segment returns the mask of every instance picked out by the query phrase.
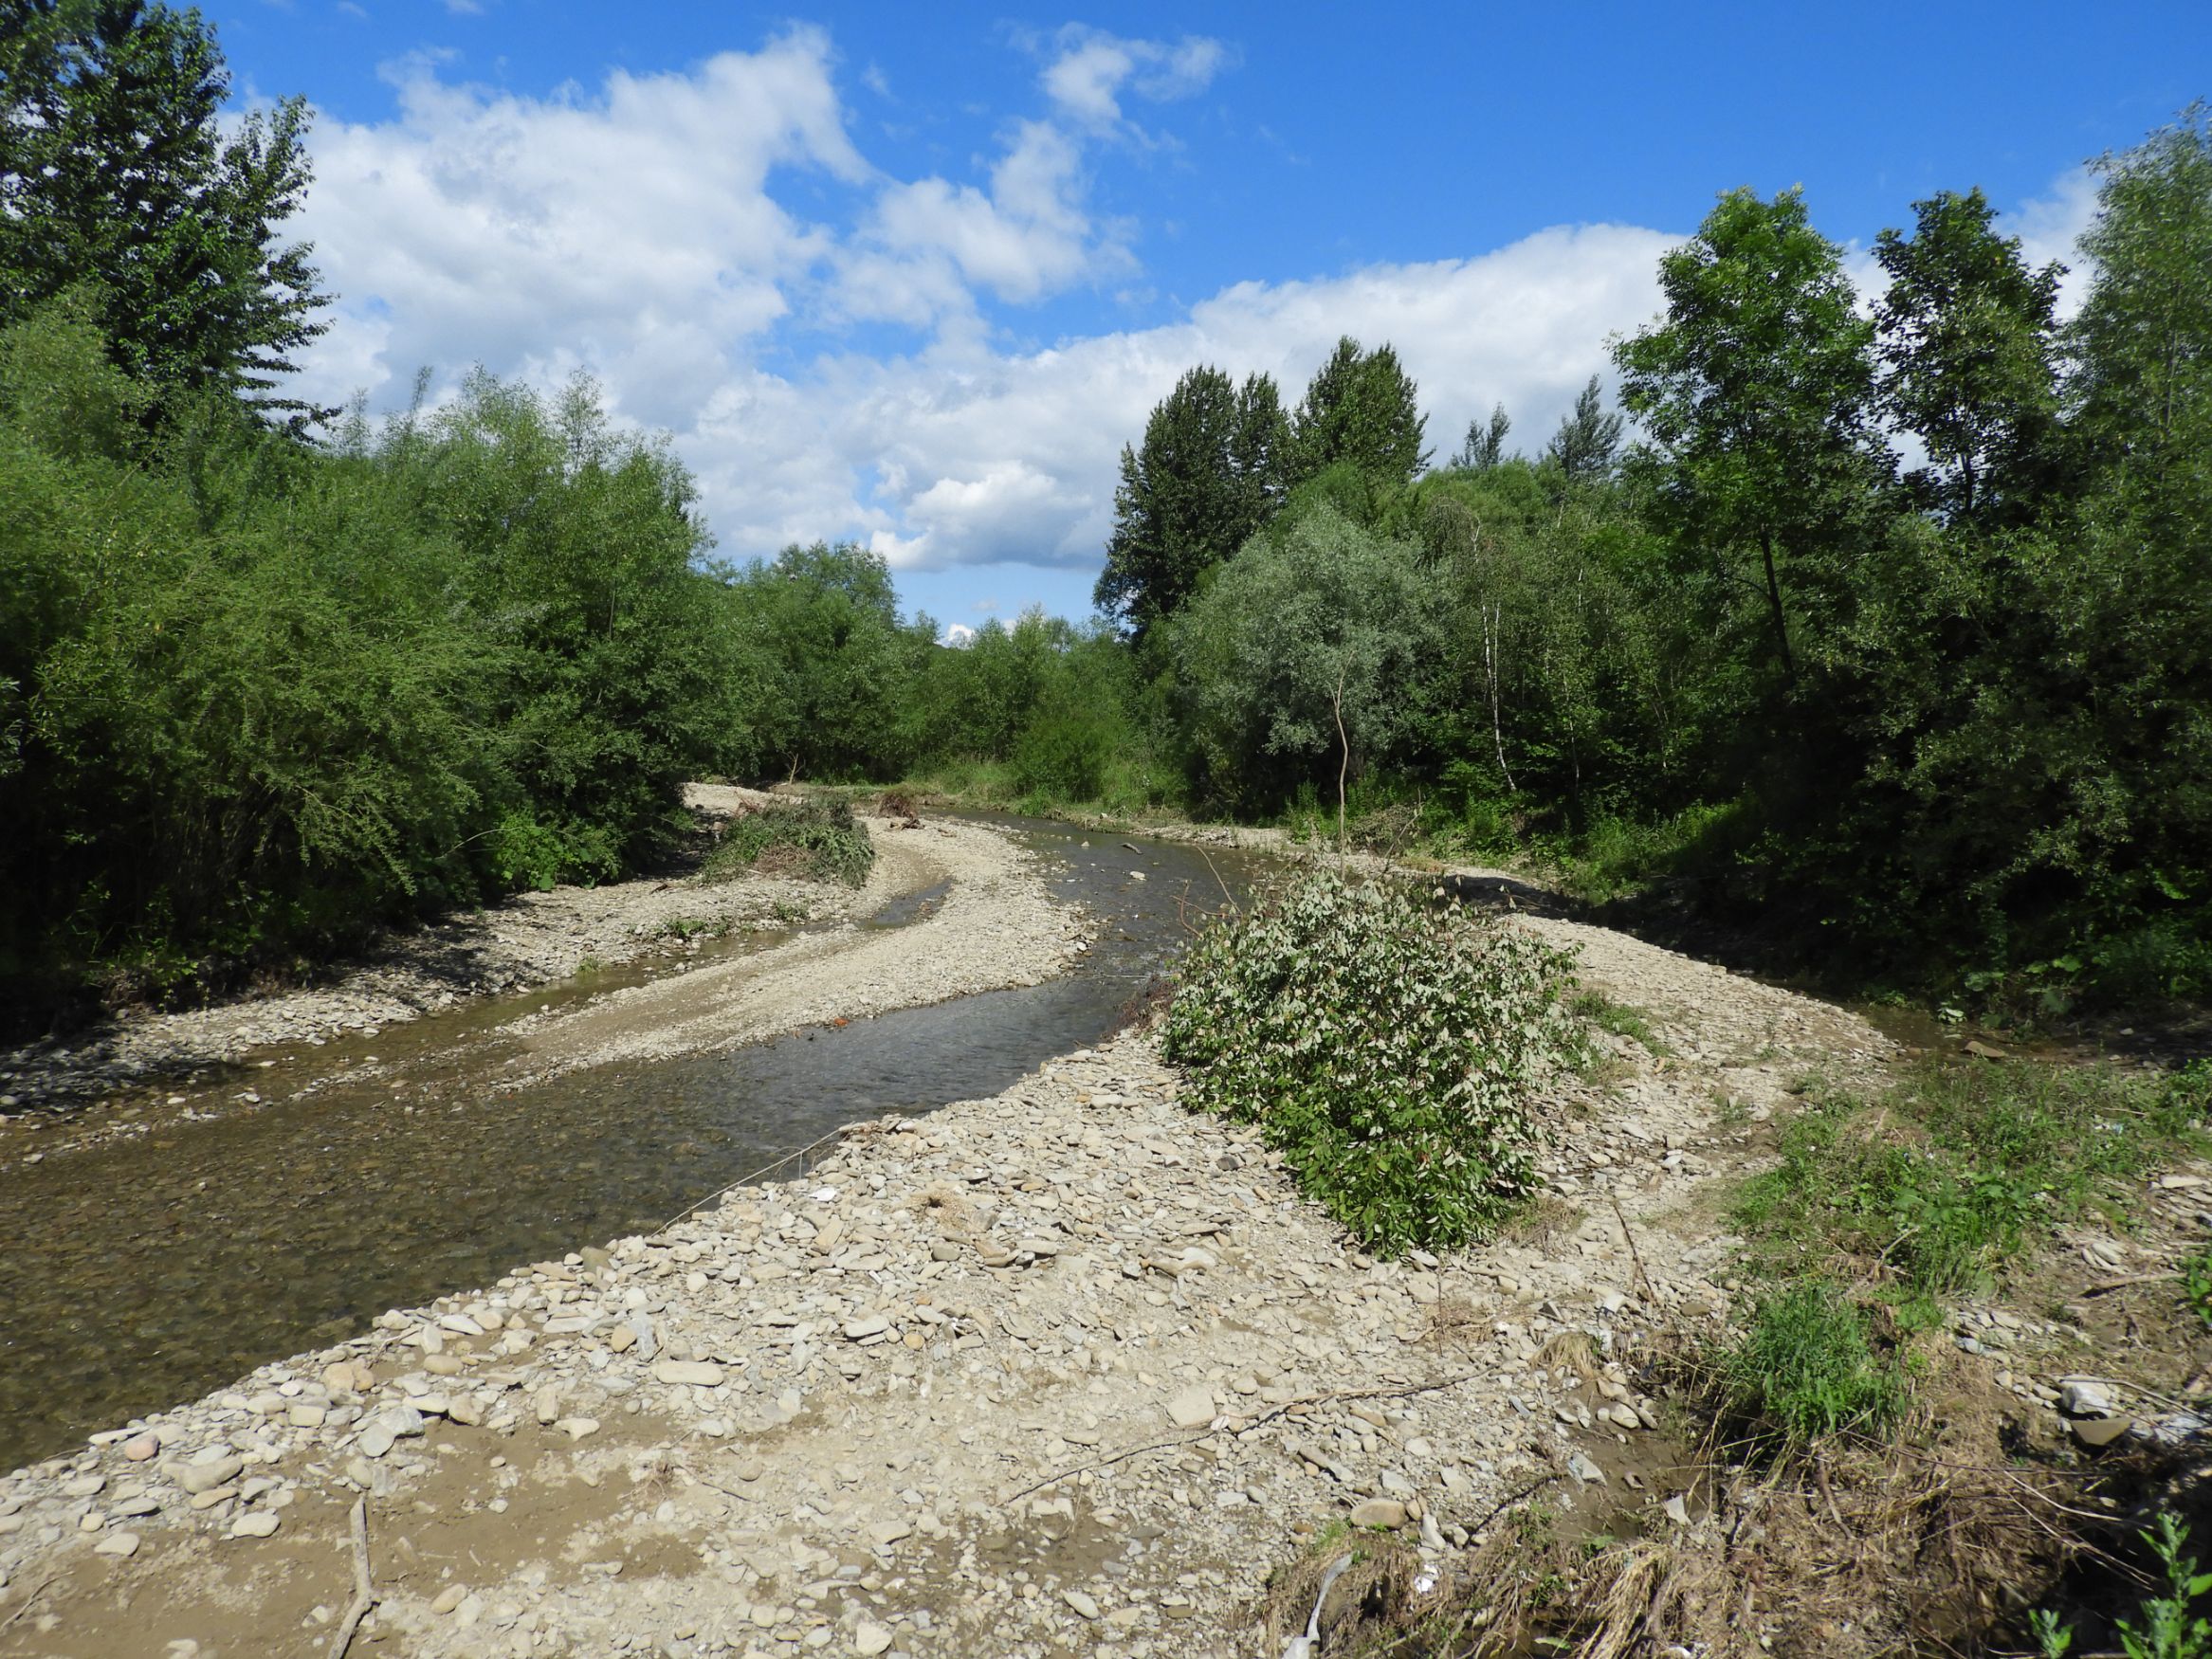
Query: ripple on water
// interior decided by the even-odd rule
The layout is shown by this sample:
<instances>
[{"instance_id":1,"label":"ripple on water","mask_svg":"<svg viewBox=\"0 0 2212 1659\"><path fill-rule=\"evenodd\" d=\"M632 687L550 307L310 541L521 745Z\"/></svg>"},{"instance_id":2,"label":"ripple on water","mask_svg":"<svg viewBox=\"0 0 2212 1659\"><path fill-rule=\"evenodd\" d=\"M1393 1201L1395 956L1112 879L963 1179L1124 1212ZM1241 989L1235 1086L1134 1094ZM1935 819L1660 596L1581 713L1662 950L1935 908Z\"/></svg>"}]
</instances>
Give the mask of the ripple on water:
<instances>
[{"instance_id":1,"label":"ripple on water","mask_svg":"<svg viewBox=\"0 0 2212 1659\"><path fill-rule=\"evenodd\" d=\"M394 1105L388 1084L333 1084L304 1101L170 1127L12 1171L0 1182L0 1469L67 1449L88 1433L202 1394L272 1358L345 1340L377 1313L488 1282L518 1265L658 1225L724 1186L853 1121L996 1094L1050 1056L1095 1041L1185 939L1178 902L1219 900L1214 869L1191 848L1093 837L1030 824L1024 838L1055 860L1054 887L1099 919L1098 939L1075 973L1035 988L988 993L709 1056L590 1069L518 1091L460 1072L442 1075L410 1113ZM1234 882L1244 866L1216 852L1213 864Z\"/></svg>"}]
</instances>

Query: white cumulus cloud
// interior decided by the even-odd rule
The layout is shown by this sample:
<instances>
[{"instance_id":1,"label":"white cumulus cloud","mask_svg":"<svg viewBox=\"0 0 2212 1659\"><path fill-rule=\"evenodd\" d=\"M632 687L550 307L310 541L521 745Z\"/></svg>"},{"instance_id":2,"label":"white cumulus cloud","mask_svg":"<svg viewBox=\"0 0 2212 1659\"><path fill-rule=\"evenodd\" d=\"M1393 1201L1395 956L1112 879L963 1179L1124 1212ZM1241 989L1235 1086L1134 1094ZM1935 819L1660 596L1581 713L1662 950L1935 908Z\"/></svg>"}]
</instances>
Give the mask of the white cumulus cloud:
<instances>
[{"instance_id":1,"label":"white cumulus cloud","mask_svg":"<svg viewBox=\"0 0 2212 1659\"><path fill-rule=\"evenodd\" d=\"M472 363L544 384L588 368L621 418L667 429L697 476L723 553L742 558L797 540L851 536L907 569L992 564L1094 568L1109 528L1119 452L1182 373L1197 363L1272 374L1290 402L1342 334L1394 345L1418 383L1439 462L1498 400L1514 417L1513 446L1538 450L1589 374L1607 373L1606 340L1656 313L1655 262L1679 235L1629 226L1560 227L1466 259L1373 265L1296 281L1236 283L1167 321L1012 349L998 313L1138 269L1131 228L1094 207L1089 173L1100 150L1130 137L1125 102L1190 96L1223 71L1229 50L1214 41L1142 42L1075 28L1052 37L1042 75L1043 113L1010 116L972 166L902 178L862 154L852 137L829 37L803 27L679 72L609 77L538 99L461 83L427 59L393 69L398 107L388 120L320 123L312 140L318 177L301 224L338 303L331 332L307 354L304 392L333 402L364 389L377 409L394 407L423 365L449 383ZM2038 259L2062 253L2088 216L2088 183L2072 174L2008 221Z\"/></svg>"}]
</instances>

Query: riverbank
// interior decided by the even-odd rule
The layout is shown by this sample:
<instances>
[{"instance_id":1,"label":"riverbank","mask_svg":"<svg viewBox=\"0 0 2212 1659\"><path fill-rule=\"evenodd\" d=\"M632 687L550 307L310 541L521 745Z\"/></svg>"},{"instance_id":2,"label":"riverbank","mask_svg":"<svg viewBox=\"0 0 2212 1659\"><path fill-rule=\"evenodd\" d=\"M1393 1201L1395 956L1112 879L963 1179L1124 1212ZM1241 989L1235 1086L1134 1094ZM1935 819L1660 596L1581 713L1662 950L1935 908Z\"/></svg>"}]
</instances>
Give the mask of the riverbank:
<instances>
[{"instance_id":1,"label":"riverbank","mask_svg":"<svg viewBox=\"0 0 2212 1659\"><path fill-rule=\"evenodd\" d=\"M878 856L861 888L755 873L714 884L682 876L519 896L510 903L393 939L375 960L348 969L333 983L173 1014L136 1009L68 1043L31 1046L0 1056L0 1169L126 1135L142 1137L224 1112L306 1099L337 1087L403 1089L470 1056L493 1086L513 1087L587 1066L736 1047L809 1023L846 1020L1050 978L1088 949L1085 921L1051 897L1040 863L997 830L974 824L864 819ZM707 823L769 799L757 792L694 784L689 798ZM904 911L897 928L869 928L868 919Z\"/></svg>"},{"instance_id":2,"label":"riverbank","mask_svg":"<svg viewBox=\"0 0 2212 1659\"><path fill-rule=\"evenodd\" d=\"M1440 1260L1379 1265L1354 1253L1245 1133L1179 1107L1175 1076L1137 1034L1054 1064L1001 1094L850 1136L807 1172L738 1194L672 1228L580 1250L432 1305L388 1315L364 1338L265 1368L197 1404L126 1427L0 1484L2 1654L215 1655L317 1650L353 1596L348 1512L365 1501L383 1651L423 1655L828 1652L1180 1654L1257 1651L1248 1621L1265 1576L1315 1529L1348 1517L1400 1522L1440 1565L1532 1482L1586 1506L1664 1504L1671 1448L1634 1371L1645 1332L1727 1311L1731 1241L1714 1231L1709 1194L1755 1158L1797 1075L1816 1065L1842 1081L1879 1072L1891 1045L1852 1016L1619 938L1560 934L1589 947L1592 983L1648 1011L1671 1055L1618 1038L1606 1082L1567 1080L1543 1108L1555 1135L1536 1231Z\"/></svg>"},{"instance_id":3,"label":"riverbank","mask_svg":"<svg viewBox=\"0 0 2212 1659\"><path fill-rule=\"evenodd\" d=\"M503 994L572 979L581 967L621 965L649 954L682 949L690 939L784 926L796 920L830 922L863 913L881 894L759 874L712 885L690 879L698 859L691 855L666 873L606 885L519 893L501 904L391 935L358 958L330 965L321 983L291 986L173 1012L141 1006L120 1010L100 1025L58 1038L0 1049L0 1117L64 1107L148 1083L190 1084L221 1067L249 1063L257 1051L285 1045L322 1045L353 1031L374 1033ZM773 798L759 791L694 783L686 797L700 825L699 852L729 818Z\"/></svg>"}]
</instances>

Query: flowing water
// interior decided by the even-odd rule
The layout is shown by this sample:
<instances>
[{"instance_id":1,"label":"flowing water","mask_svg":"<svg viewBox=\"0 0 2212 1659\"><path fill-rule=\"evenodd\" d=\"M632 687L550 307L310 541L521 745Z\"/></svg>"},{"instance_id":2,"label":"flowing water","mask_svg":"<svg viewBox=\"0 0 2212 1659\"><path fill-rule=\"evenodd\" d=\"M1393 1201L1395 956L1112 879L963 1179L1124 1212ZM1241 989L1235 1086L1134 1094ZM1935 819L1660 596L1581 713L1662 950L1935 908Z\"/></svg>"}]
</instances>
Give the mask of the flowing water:
<instances>
[{"instance_id":1,"label":"flowing water","mask_svg":"<svg viewBox=\"0 0 2212 1659\"><path fill-rule=\"evenodd\" d=\"M1185 939L1183 906L1210 907L1250 869L1232 855L1024 822L1021 838L1050 857L1053 888L1099 920L1098 939L1072 974L1034 988L986 994L782 1038L726 1054L592 1068L524 1089L494 1088L490 1048L441 1065L442 1047L552 999L542 991L380 1034L375 1046L419 1063L397 1102L389 1076L350 1082L348 1046L257 1077L270 1098L314 1081L309 1097L179 1122L13 1169L0 1179L0 1470L69 1449L87 1433L199 1395L274 1358L343 1340L379 1312L489 1282L515 1266L663 1224L693 1204L848 1122L996 1094L1049 1057L1098 1040ZM926 916L941 893L897 900L872 924L901 926Z\"/></svg>"}]
</instances>

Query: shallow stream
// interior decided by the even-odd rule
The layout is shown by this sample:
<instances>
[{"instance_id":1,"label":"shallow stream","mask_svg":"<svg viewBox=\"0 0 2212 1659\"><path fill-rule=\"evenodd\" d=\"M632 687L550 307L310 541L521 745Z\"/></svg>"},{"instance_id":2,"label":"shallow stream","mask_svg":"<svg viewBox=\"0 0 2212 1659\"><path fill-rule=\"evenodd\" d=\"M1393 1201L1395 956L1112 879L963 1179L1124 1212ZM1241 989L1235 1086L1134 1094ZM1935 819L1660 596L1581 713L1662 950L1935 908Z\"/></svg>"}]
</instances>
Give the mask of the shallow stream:
<instances>
[{"instance_id":1,"label":"shallow stream","mask_svg":"<svg viewBox=\"0 0 2212 1659\"><path fill-rule=\"evenodd\" d=\"M1020 821L1021 839L1051 858L1051 886L1096 919L1096 941L1074 973L1034 988L992 993L804 1032L725 1054L590 1068L524 1089L494 1088L499 1046L478 1043L458 1065L439 1047L548 1002L543 990L391 1030L380 1048L411 1057L395 1088L389 1063L375 1079L347 1077L359 1039L273 1071L268 1105L234 1108L235 1085L208 1091L210 1115L63 1154L0 1176L0 1470L68 1449L87 1433L198 1395L272 1358L345 1340L377 1313L489 1282L516 1266L660 1225L710 1194L849 1122L996 1094L1048 1058L1100 1039L1186 939L1185 905L1210 910L1251 868L1234 854ZM872 923L906 926L928 914L939 893L895 901Z\"/></svg>"}]
</instances>

